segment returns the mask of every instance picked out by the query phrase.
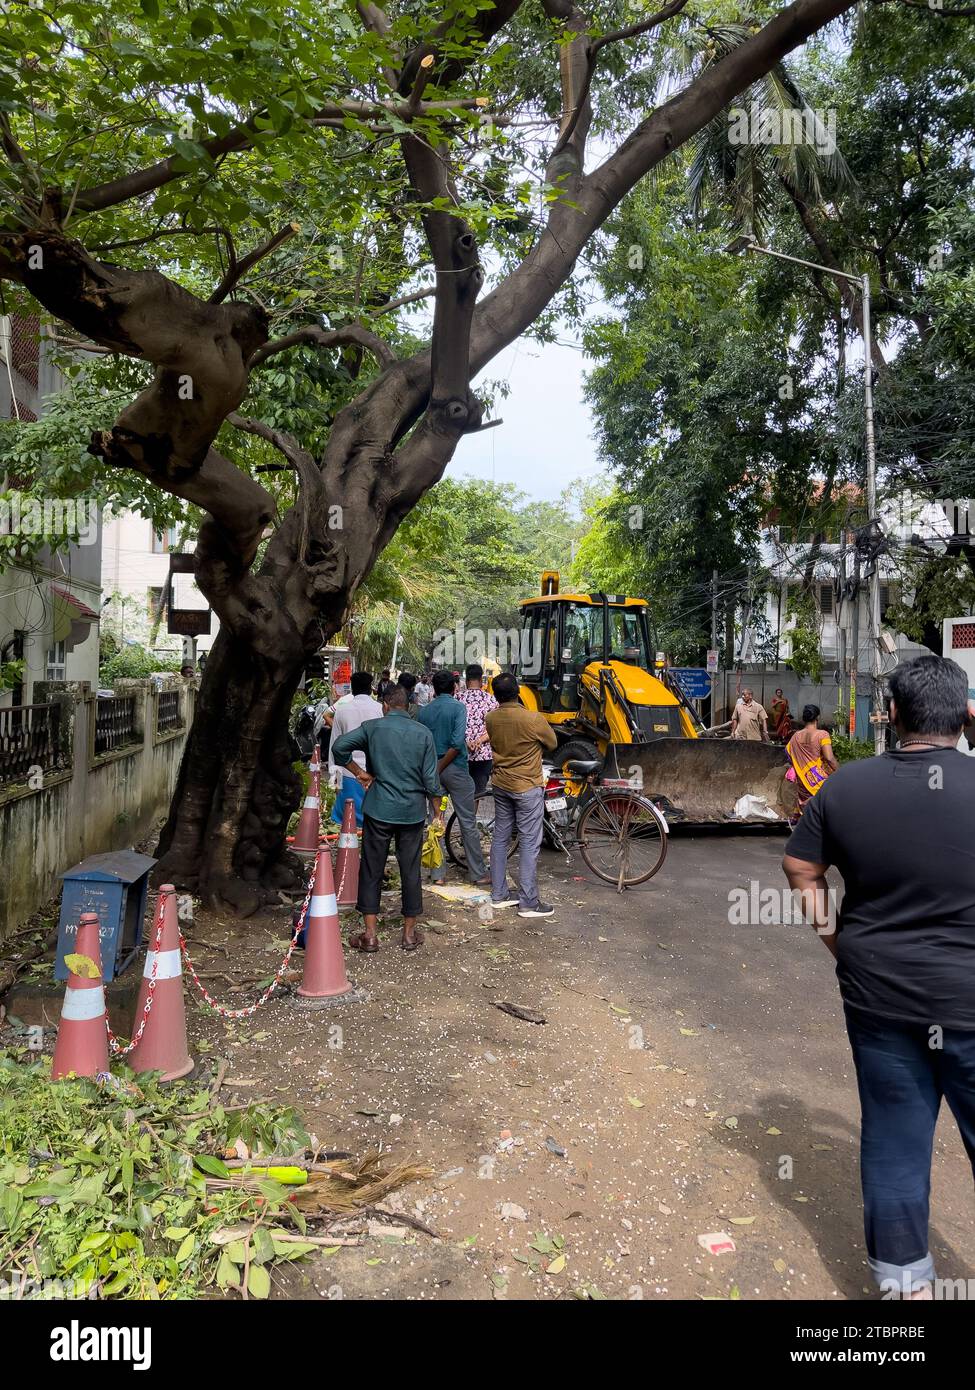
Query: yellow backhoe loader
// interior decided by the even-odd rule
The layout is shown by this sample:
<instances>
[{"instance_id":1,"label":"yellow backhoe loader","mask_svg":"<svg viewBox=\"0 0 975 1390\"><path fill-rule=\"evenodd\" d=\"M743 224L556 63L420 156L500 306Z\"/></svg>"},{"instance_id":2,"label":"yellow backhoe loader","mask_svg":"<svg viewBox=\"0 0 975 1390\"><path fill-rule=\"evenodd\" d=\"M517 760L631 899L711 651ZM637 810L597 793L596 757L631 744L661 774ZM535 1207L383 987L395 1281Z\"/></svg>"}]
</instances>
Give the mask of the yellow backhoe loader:
<instances>
[{"instance_id":1,"label":"yellow backhoe loader","mask_svg":"<svg viewBox=\"0 0 975 1390\"><path fill-rule=\"evenodd\" d=\"M570 759L603 759L605 775L633 780L676 822L701 823L726 822L733 817L735 803L746 794L763 797L780 818L786 819L793 803L784 750L776 745L708 737L705 725L666 668L656 668L645 599L602 594L559 593L559 572L549 571L542 574L540 595L521 601L522 622L517 659L512 668L521 682L523 704L540 712L555 729L560 743L553 760L559 767Z\"/></svg>"}]
</instances>

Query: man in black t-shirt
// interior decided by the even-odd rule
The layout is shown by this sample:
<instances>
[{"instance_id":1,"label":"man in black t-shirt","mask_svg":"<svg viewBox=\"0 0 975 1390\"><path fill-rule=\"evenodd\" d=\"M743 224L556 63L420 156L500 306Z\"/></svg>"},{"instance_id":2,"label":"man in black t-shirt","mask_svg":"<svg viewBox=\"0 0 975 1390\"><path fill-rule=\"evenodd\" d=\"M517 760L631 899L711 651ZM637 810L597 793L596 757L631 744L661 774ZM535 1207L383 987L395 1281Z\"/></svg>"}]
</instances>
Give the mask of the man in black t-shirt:
<instances>
[{"instance_id":1,"label":"man in black t-shirt","mask_svg":"<svg viewBox=\"0 0 975 1390\"><path fill-rule=\"evenodd\" d=\"M958 664L932 655L901 664L890 676L889 716L900 742L894 752L841 767L812 798L788 844L783 866L792 888L802 893L807 915L834 956L856 1069L862 1110L861 1169L868 1261L880 1288L910 1298L931 1298L934 1267L927 1240L932 1141L942 1097L953 1111L975 1172L975 760L955 748L967 712L968 680ZM844 894L836 932L828 919L826 871L832 865L844 876Z\"/></svg>"}]
</instances>

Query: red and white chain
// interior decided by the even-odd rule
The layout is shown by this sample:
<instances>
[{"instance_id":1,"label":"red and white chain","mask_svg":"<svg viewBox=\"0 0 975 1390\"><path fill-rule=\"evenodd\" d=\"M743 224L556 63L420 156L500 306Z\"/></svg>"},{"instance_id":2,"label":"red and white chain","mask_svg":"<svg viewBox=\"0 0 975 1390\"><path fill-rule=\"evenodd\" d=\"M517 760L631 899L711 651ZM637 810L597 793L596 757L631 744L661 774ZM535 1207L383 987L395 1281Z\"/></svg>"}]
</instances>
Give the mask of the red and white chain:
<instances>
[{"instance_id":1,"label":"red and white chain","mask_svg":"<svg viewBox=\"0 0 975 1390\"><path fill-rule=\"evenodd\" d=\"M133 1051L143 1036L152 1007L164 924L165 912L164 896L168 898L174 890L164 894L161 890L157 899L157 921L155 939L152 945L153 960L146 1000L138 1028L128 1045L123 1045L113 1033L106 1014L106 1028L111 1052L118 1057L124 1057Z\"/></svg>"},{"instance_id":2,"label":"red and white chain","mask_svg":"<svg viewBox=\"0 0 975 1390\"><path fill-rule=\"evenodd\" d=\"M252 1016L259 1008L265 1004L280 984L297 945L298 936L304 925L312 896L320 851L316 852L306 894L297 924L293 925L293 935L287 951L273 978L256 1003L241 1009L229 1009L219 1004L210 994L200 979L189 953L185 939L180 932L180 947L190 975L208 1005L222 1017L236 1019Z\"/></svg>"}]
</instances>

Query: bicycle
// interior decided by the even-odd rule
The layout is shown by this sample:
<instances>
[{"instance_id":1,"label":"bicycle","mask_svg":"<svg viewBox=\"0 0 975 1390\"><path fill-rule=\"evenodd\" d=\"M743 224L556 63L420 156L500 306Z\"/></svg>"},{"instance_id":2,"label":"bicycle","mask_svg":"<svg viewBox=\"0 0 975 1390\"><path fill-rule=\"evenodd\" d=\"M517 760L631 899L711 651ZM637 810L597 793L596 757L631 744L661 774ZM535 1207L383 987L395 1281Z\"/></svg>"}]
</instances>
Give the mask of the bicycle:
<instances>
[{"instance_id":1,"label":"bicycle","mask_svg":"<svg viewBox=\"0 0 975 1390\"><path fill-rule=\"evenodd\" d=\"M636 791L625 779L600 778L601 761L569 760L561 770L546 768L543 834L547 843L571 860L571 850L578 848L587 867L601 880L615 885L619 892L646 882L659 871L666 857L670 829L665 816L649 797ZM455 811L448 820L446 835L447 853L458 867L467 867ZM488 793L477 802L478 825L487 849L493 829L493 797ZM509 859L517 847L514 835L508 851ZM569 781L579 791L573 795L566 794ZM490 805L480 805L490 797Z\"/></svg>"}]
</instances>

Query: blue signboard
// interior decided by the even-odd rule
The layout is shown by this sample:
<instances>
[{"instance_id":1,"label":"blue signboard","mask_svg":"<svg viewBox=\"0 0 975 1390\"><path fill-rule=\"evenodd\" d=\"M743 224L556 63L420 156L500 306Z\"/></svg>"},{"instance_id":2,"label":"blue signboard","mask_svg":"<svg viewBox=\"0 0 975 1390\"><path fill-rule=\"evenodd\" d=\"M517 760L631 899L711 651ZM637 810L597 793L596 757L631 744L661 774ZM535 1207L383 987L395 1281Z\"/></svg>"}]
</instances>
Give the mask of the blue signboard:
<instances>
[{"instance_id":1,"label":"blue signboard","mask_svg":"<svg viewBox=\"0 0 975 1390\"><path fill-rule=\"evenodd\" d=\"M709 696L711 688L711 678L705 668L670 668L669 674L677 681L688 699L703 699Z\"/></svg>"}]
</instances>

